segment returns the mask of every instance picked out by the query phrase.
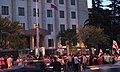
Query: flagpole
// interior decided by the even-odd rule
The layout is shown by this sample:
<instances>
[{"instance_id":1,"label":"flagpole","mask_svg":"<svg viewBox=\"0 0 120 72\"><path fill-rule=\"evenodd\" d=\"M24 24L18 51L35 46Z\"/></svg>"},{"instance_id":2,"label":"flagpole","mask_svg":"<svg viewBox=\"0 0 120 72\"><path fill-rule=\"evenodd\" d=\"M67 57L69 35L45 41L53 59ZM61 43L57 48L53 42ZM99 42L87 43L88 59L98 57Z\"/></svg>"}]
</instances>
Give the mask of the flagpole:
<instances>
[{"instance_id":1,"label":"flagpole","mask_svg":"<svg viewBox=\"0 0 120 72\"><path fill-rule=\"evenodd\" d=\"M36 46L35 51L35 55L39 56L39 31L38 18L38 0L36 0Z\"/></svg>"}]
</instances>

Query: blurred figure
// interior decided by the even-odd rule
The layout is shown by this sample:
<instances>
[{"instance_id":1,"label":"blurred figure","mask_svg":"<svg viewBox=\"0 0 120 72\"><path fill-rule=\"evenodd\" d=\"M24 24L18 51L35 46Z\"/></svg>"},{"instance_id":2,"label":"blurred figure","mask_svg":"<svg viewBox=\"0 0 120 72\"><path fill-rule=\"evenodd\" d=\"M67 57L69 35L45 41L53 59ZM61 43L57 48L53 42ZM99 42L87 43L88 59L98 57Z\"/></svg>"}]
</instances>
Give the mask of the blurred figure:
<instances>
[{"instance_id":1,"label":"blurred figure","mask_svg":"<svg viewBox=\"0 0 120 72\"><path fill-rule=\"evenodd\" d=\"M102 61L102 55L100 55L100 57L98 59L98 63L99 65L103 64Z\"/></svg>"},{"instance_id":2,"label":"blurred figure","mask_svg":"<svg viewBox=\"0 0 120 72\"><path fill-rule=\"evenodd\" d=\"M6 66L5 65L4 58L2 56L1 59L2 67L1 65L2 69Z\"/></svg>"},{"instance_id":3,"label":"blurred figure","mask_svg":"<svg viewBox=\"0 0 120 72\"><path fill-rule=\"evenodd\" d=\"M55 56L54 58L54 62L51 63L50 66L53 66L53 72L61 72L61 64L58 60L57 62L57 58Z\"/></svg>"},{"instance_id":4,"label":"blurred figure","mask_svg":"<svg viewBox=\"0 0 120 72\"><path fill-rule=\"evenodd\" d=\"M12 63L13 59L10 57L9 56L7 60L8 68L11 68L12 67Z\"/></svg>"},{"instance_id":5,"label":"blurred figure","mask_svg":"<svg viewBox=\"0 0 120 72\"><path fill-rule=\"evenodd\" d=\"M49 65L51 61L50 62L50 57L48 56L44 56L44 59L43 59L46 65L48 66Z\"/></svg>"},{"instance_id":6,"label":"blurred figure","mask_svg":"<svg viewBox=\"0 0 120 72\"><path fill-rule=\"evenodd\" d=\"M6 54L4 59L5 67L6 68L8 68L8 63L7 62L8 56Z\"/></svg>"},{"instance_id":7,"label":"blurred figure","mask_svg":"<svg viewBox=\"0 0 120 72\"><path fill-rule=\"evenodd\" d=\"M18 66L21 66L22 64L22 60L19 56L16 61Z\"/></svg>"},{"instance_id":8,"label":"blurred figure","mask_svg":"<svg viewBox=\"0 0 120 72\"><path fill-rule=\"evenodd\" d=\"M74 57L74 72L79 72L79 60L76 54Z\"/></svg>"}]
</instances>

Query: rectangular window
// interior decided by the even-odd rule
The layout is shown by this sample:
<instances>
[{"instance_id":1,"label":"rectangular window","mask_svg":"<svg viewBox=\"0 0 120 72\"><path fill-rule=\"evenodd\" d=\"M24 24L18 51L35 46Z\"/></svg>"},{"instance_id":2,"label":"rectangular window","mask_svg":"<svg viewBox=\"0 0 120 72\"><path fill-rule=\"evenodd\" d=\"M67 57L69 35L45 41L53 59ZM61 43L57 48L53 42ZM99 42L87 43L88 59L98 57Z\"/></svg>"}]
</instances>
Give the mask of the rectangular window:
<instances>
[{"instance_id":1,"label":"rectangular window","mask_svg":"<svg viewBox=\"0 0 120 72\"><path fill-rule=\"evenodd\" d=\"M64 24L60 24L60 32L66 31L65 30L65 25Z\"/></svg>"},{"instance_id":2,"label":"rectangular window","mask_svg":"<svg viewBox=\"0 0 120 72\"><path fill-rule=\"evenodd\" d=\"M19 23L18 26L19 26L23 29L21 30L25 30L25 23Z\"/></svg>"},{"instance_id":3,"label":"rectangular window","mask_svg":"<svg viewBox=\"0 0 120 72\"><path fill-rule=\"evenodd\" d=\"M2 6L2 15L9 15L9 10L8 6Z\"/></svg>"},{"instance_id":4,"label":"rectangular window","mask_svg":"<svg viewBox=\"0 0 120 72\"><path fill-rule=\"evenodd\" d=\"M76 25L72 25L72 29L76 30Z\"/></svg>"},{"instance_id":5,"label":"rectangular window","mask_svg":"<svg viewBox=\"0 0 120 72\"><path fill-rule=\"evenodd\" d=\"M71 0L71 5L75 5L75 0Z\"/></svg>"},{"instance_id":6,"label":"rectangular window","mask_svg":"<svg viewBox=\"0 0 120 72\"><path fill-rule=\"evenodd\" d=\"M47 10L47 17L52 17L52 10Z\"/></svg>"},{"instance_id":7,"label":"rectangular window","mask_svg":"<svg viewBox=\"0 0 120 72\"><path fill-rule=\"evenodd\" d=\"M33 0L33 2L36 2L36 1L36 0ZM37 1L38 3L39 0L38 0Z\"/></svg>"},{"instance_id":8,"label":"rectangular window","mask_svg":"<svg viewBox=\"0 0 120 72\"><path fill-rule=\"evenodd\" d=\"M60 18L64 18L64 11L60 11Z\"/></svg>"},{"instance_id":9,"label":"rectangular window","mask_svg":"<svg viewBox=\"0 0 120 72\"><path fill-rule=\"evenodd\" d=\"M72 29L76 32L76 25L72 25ZM73 46L76 46L77 44L77 40L74 40L73 42Z\"/></svg>"},{"instance_id":10,"label":"rectangular window","mask_svg":"<svg viewBox=\"0 0 120 72\"><path fill-rule=\"evenodd\" d=\"M59 4L64 4L64 0L59 0Z\"/></svg>"},{"instance_id":11,"label":"rectangular window","mask_svg":"<svg viewBox=\"0 0 120 72\"><path fill-rule=\"evenodd\" d=\"M76 19L76 12L71 12L71 17L72 19Z\"/></svg>"},{"instance_id":12,"label":"rectangular window","mask_svg":"<svg viewBox=\"0 0 120 72\"><path fill-rule=\"evenodd\" d=\"M35 24L34 22L34 28L38 27L37 26L36 22ZM38 26L39 28L39 24L38 22Z\"/></svg>"},{"instance_id":13,"label":"rectangular window","mask_svg":"<svg viewBox=\"0 0 120 72\"><path fill-rule=\"evenodd\" d=\"M33 8L33 15L35 18L36 14L36 8ZM39 16L39 8L38 10L38 18Z\"/></svg>"},{"instance_id":14,"label":"rectangular window","mask_svg":"<svg viewBox=\"0 0 120 72\"><path fill-rule=\"evenodd\" d=\"M24 8L22 7L18 7L18 15L20 16L24 16L25 14Z\"/></svg>"},{"instance_id":15,"label":"rectangular window","mask_svg":"<svg viewBox=\"0 0 120 72\"><path fill-rule=\"evenodd\" d=\"M53 39L48 39L48 47L53 47L54 46L54 42Z\"/></svg>"},{"instance_id":16,"label":"rectangular window","mask_svg":"<svg viewBox=\"0 0 120 72\"><path fill-rule=\"evenodd\" d=\"M52 2L52 0L48 0L45 2L50 3Z\"/></svg>"},{"instance_id":17,"label":"rectangular window","mask_svg":"<svg viewBox=\"0 0 120 72\"><path fill-rule=\"evenodd\" d=\"M49 35L52 31L53 33L53 24L48 24L48 29Z\"/></svg>"}]
</instances>

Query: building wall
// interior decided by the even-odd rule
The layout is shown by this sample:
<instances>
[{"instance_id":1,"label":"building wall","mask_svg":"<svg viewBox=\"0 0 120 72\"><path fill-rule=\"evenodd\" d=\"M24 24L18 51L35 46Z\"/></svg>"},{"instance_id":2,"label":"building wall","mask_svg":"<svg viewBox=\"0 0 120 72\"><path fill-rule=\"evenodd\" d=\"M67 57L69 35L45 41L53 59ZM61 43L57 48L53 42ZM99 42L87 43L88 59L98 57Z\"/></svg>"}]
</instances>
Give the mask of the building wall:
<instances>
[{"instance_id":1,"label":"building wall","mask_svg":"<svg viewBox=\"0 0 120 72\"><path fill-rule=\"evenodd\" d=\"M65 29L72 28L72 25L76 25L77 29L79 25L83 25L85 20L88 18L87 4L87 0L75 0L75 5L71 5L71 0L64 0L64 4L59 4L59 0L52 0L52 3L56 5L58 8L58 10L53 10L55 9L51 8L51 3L47 3L46 1L48 0L39 0L38 5L39 11L39 15L38 19L39 27L41 28L48 29L48 24L53 24L53 32L51 32L51 34L45 36L45 45L46 49L48 49L52 47L48 47L48 39L53 39L54 41L54 46L51 48L56 48L57 46L57 41L56 36L59 32L60 30L60 26L61 24L65 24ZM26 30L34 28L34 24L36 23L36 18L37 17L33 16L33 8L36 8L36 3L31 0L0 0L0 15L4 16L2 17L7 17L11 20L13 21L17 21L21 23L25 23L25 28ZM5 6L3 5L9 6L9 15L2 15L1 6ZM18 13L18 7L24 7L25 12L25 16L19 16ZM52 10L52 17L47 18L47 12L48 8L50 10ZM76 19L71 19L71 11L77 12L76 13ZM60 18L59 11L64 11L64 18Z\"/></svg>"},{"instance_id":2,"label":"building wall","mask_svg":"<svg viewBox=\"0 0 120 72\"><path fill-rule=\"evenodd\" d=\"M1 15L4 17L8 17L11 21L12 19L12 13L11 15L12 9L11 4L11 0L0 0L0 16ZM2 10L2 6L8 6L9 8L9 13L8 11L9 15L2 15L2 11L1 10Z\"/></svg>"}]
</instances>

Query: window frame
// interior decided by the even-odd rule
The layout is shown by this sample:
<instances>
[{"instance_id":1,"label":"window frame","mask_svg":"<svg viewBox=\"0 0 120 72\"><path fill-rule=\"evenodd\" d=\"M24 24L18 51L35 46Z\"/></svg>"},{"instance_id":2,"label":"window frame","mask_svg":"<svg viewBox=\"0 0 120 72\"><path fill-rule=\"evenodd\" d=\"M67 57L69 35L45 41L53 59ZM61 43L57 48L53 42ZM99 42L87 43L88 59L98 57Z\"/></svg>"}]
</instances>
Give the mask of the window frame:
<instances>
[{"instance_id":1,"label":"window frame","mask_svg":"<svg viewBox=\"0 0 120 72\"><path fill-rule=\"evenodd\" d=\"M59 4L64 4L64 0L59 0Z\"/></svg>"},{"instance_id":2,"label":"window frame","mask_svg":"<svg viewBox=\"0 0 120 72\"><path fill-rule=\"evenodd\" d=\"M33 8L33 17L36 17L36 8ZM38 18L39 16L39 7L38 9Z\"/></svg>"},{"instance_id":3,"label":"window frame","mask_svg":"<svg viewBox=\"0 0 120 72\"><path fill-rule=\"evenodd\" d=\"M54 45L54 39L48 39L48 47L53 47Z\"/></svg>"},{"instance_id":4,"label":"window frame","mask_svg":"<svg viewBox=\"0 0 120 72\"><path fill-rule=\"evenodd\" d=\"M72 19L76 19L76 12L74 11L71 12L71 17Z\"/></svg>"},{"instance_id":5,"label":"window frame","mask_svg":"<svg viewBox=\"0 0 120 72\"><path fill-rule=\"evenodd\" d=\"M60 18L65 18L65 15L63 10L61 10L60 12L59 10Z\"/></svg>"},{"instance_id":6,"label":"window frame","mask_svg":"<svg viewBox=\"0 0 120 72\"><path fill-rule=\"evenodd\" d=\"M47 17L53 17L52 10L48 9L47 12Z\"/></svg>"},{"instance_id":7,"label":"window frame","mask_svg":"<svg viewBox=\"0 0 120 72\"><path fill-rule=\"evenodd\" d=\"M72 25L72 29L75 29L76 31L76 25Z\"/></svg>"},{"instance_id":8,"label":"window frame","mask_svg":"<svg viewBox=\"0 0 120 72\"><path fill-rule=\"evenodd\" d=\"M18 7L18 16L25 16L25 8L23 7Z\"/></svg>"},{"instance_id":9,"label":"window frame","mask_svg":"<svg viewBox=\"0 0 120 72\"><path fill-rule=\"evenodd\" d=\"M65 30L65 24L60 24L60 32L64 32Z\"/></svg>"},{"instance_id":10,"label":"window frame","mask_svg":"<svg viewBox=\"0 0 120 72\"><path fill-rule=\"evenodd\" d=\"M76 3L75 4L76 0L71 0L71 5L75 5Z\"/></svg>"},{"instance_id":11,"label":"window frame","mask_svg":"<svg viewBox=\"0 0 120 72\"><path fill-rule=\"evenodd\" d=\"M49 34L51 34L52 31L53 33L53 24L47 24Z\"/></svg>"},{"instance_id":12,"label":"window frame","mask_svg":"<svg viewBox=\"0 0 120 72\"><path fill-rule=\"evenodd\" d=\"M2 15L9 15L9 7L7 6L1 6Z\"/></svg>"}]
</instances>

